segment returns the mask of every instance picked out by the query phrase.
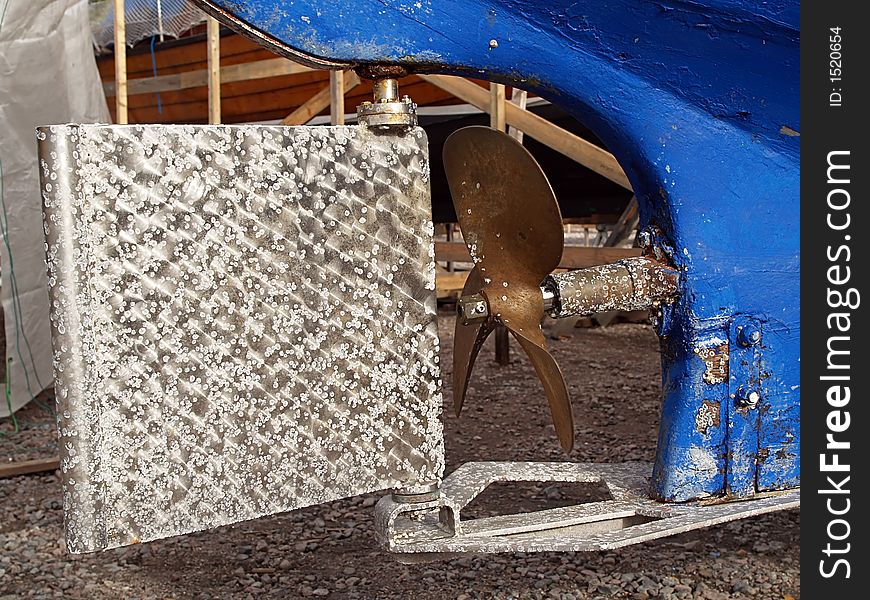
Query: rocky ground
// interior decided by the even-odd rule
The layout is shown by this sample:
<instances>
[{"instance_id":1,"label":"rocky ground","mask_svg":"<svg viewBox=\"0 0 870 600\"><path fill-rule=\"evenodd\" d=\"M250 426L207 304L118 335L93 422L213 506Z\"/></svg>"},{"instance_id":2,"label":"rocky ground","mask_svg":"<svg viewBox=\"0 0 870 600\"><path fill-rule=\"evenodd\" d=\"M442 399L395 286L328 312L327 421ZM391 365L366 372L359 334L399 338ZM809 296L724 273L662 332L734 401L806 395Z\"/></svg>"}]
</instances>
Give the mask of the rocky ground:
<instances>
[{"instance_id":1,"label":"rocky ground","mask_svg":"<svg viewBox=\"0 0 870 600\"><path fill-rule=\"evenodd\" d=\"M705 599L748 598L792 600L799 598L799 513L795 511L763 516L614 551L583 554L517 554L462 557L421 564L402 565L378 546L373 533L371 511L377 495L358 497L201 533L84 556L67 556L62 539L62 514L57 473L0 479L0 598L164 599L263 598L557 598ZM577 329L571 337L550 342L570 387L577 424L577 441L571 461L652 461L656 442L660 381L657 339L647 325L623 324L606 328ZM479 358L462 418L452 417L450 390L445 391L445 430L448 471L469 460L563 460L535 374L515 345L509 367L493 365L491 347ZM0 461L10 461L54 455L52 416L37 405L18 413L22 431L15 433L9 419L0 420ZM595 491L575 486L525 485L512 492L501 489L486 494L474 509L478 516L516 505L524 509L568 503ZM449 380L451 322L446 314L442 321L445 374Z\"/></svg>"}]
</instances>

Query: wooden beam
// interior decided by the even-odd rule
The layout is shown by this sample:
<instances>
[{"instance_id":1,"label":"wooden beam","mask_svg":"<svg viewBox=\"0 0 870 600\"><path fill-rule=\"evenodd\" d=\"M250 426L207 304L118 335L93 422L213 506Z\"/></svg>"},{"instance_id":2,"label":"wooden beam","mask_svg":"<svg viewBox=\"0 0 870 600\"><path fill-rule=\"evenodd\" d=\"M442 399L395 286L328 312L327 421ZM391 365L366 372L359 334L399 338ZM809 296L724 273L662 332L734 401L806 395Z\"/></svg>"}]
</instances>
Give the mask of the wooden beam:
<instances>
[{"instance_id":1,"label":"wooden beam","mask_svg":"<svg viewBox=\"0 0 870 600\"><path fill-rule=\"evenodd\" d=\"M511 103L524 110L526 109L528 95L526 91L513 87L512 94L510 101ZM522 143L523 139L523 132L515 127L512 126L508 128L508 134L515 138L518 142Z\"/></svg>"},{"instance_id":2,"label":"wooden beam","mask_svg":"<svg viewBox=\"0 0 870 600\"><path fill-rule=\"evenodd\" d=\"M596 213L580 217L563 217L563 224L578 225L596 225L600 223L607 224L613 223L619 218L619 214L613 213Z\"/></svg>"},{"instance_id":3,"label":"wooden beam","mask_svg":"<svg viewBox=\"0 0 870 600\"><path fill-rule=\"evenodd\" d=\"M489 111L490 117L490 127L501 131L505 131L505 85L496 83L490 83L490 107Z\"/></svg>"},{"instance_id":4,"label":"wooden beam","mask_svg":"<svg viewBox=\"0 0 870 600\"><path fill-rule=\"evenodd\" d=\"M638 208L638 204L635 196L632 196L628 204L618 220L604 244L605 247L614 247L618 246L628 239L633 231L637 228L639 220Z\"/></svg>"},{"instance_id":5,"label":"wooden beam","mask_svg":"<svg viewBox=\"0 0 870 600\"><path fill-rule=\"evenodd\" d=\"M641 255L641 248L614 248L575 246L566 246L563 251L562 259L559 264L559 268L571 269L582 268L612 263L618 260ZM471 262L471 258L464 242L435 242L435 260L451 262Z\"/></svg>"},{"instance_id":6,"label":"wooden beam","mask_svg":"<svg viewBox=\"0 0 870 600\"><path fill-rule=\"evenodd\" d=\"M331 90L331 86L326 86L281 121L281 125L304 125L330 105ZM348 72L343 79L344 91L346 93L360 83L359 77L354 72Z\"/></svg>"},{"instance_id":7,"label":"wooden beam","mask_svg":"<svg viewBox=\"0 0 870 600\"><path fill-rule=\"evenodd\" d=\"M510 365L510 341L508 329L502 325L498 325L494 333L495 357L497 364L501 366Z\"/></svg>"},{"instance_id":8,"label":"wooden beam","mask_svg":"<svg viewBox=\"0 0 870 600\"><path fill-rule=\"evenodd\" d=\"M34 473L49 471L53 471L59 468L60 460L56 457L51 458L22 461L0 464L0 478L5 478Z\"/></svg>"},{"instance_id":9,"label":"wooden beam","mask_svg":"<svg viewBox=\"0 0 870 600\"><path fill-rule=\"evenodd\" d=\"M511 104L506 104L505 109L507 123L523 131L524 133L627 189L631 189L628 179L613 155L605 150L555 125L535 114ZM423 79L450 93L483 111L489 112L490 97L486 90L475 84L462 78L443 75L418 75Z\"/></svg>"},{"instance_id":10,"label":"wooden beam","mask_svg":"<svg viewBox=\"0 0 870 600\"><path fill-rule=\"evenodd\" d=\"M558 268L571 269L583 268L607 264L626 258L640 256L643 252L638 248L606 248L594 247L566 246L563 251L563 255Z\"/></svg>"},{"instance_id":11,"label":"wooden beam","mask_svg":"<svg viewBox=\"0 0 870 600\"><path fill-rule=\"evenodd\" d=\"M223 84L250 80L292 75L311 71L312 69L284 58L270 59L225 66L220 69L220 79ZM132 95L176 91L204 86L208 86L208 68L154 77L142 77L127 81L128 94ZM110 81L103 84L104 93L108 97L115 96L116 90L115 82Z\"/></svg>"},{"instance_id":12,"label":"wooden beam","mask_svg":"<svg viewBox=\"0 0 870 600\"><path fill-rule=\"evenodd\" d=\"M454 225L451 221L445 224L445 237L447 242L452 242L454 238ZM454 266L452 261L447 261L446 270L451 273L454 272Z\"/></svg>"},{"instance_id":13,"label":"wooden beam","mask_svg":"<svg viewBox=\"0 0 870 600\"><path fill-rule=\"evenodd\" d=\"M330 125L344 125L345 102L344 93L344 78L345 72L340 70L331 70L329 73L330 105Z\"/></svg>"},{"instance_id":14,"label":"wooden beam","mask_svg":"<svg viewBox=\"0 0 870 600\"><path fill-rule=\"evenodd\" d=\"M220 25L218 21L209 15L207 21L208 91L208 102L209 124L221 124L221 92L220 88L221 84L220 71Z\"/></svg>"},{"instance_id":15,"label":"wooden beam","mask_svg":"<svg viewBox=\"0 0 870 600\"><path fill-rule=\"evenodd\" d=\"M505 85L490 82L490 127L503 132L505 131ZM495 358L497 364L504 367L510 363L510 343L509 334L507 328L502 325L497 325L493 336L494 340Z\"/></svg>"},{"instance_id":16,"label":"wooden beam","mask_svg":"<svg viewBox=\"0 0 870 600\"><path fill-rule=\"evenodd\" d=\"M128 124L128 106L126 46L125 15L125 0L114 0L114 49L116 93L116 124Z\"/></svg>"},{"instance_id":17,"label":"wooden beam","mask_svg":"<svg viewBox=\"0 0 870 600\"><path fill-rule=\"evenodd\" d=\"M464 286L469 272L436 272L436 297L439 299L451 297L457 298Z\"/></svg>"}]
</instances>

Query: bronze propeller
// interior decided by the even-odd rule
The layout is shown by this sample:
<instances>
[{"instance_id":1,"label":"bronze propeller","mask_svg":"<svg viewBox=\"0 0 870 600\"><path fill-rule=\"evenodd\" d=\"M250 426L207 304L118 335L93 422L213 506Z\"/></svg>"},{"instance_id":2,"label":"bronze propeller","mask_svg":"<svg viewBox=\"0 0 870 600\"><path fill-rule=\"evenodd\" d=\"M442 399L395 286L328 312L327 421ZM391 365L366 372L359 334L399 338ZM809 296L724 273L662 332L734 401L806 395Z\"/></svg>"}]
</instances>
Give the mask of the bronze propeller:
<instances>
[{"instance_id":1,"label":"bronze propeller","mask_svg":"<svg viewBox=\"0 0 870 600\"><path fill-rule=\"evenodd\" d=\"M475 264L462 291L463 298L473 297L486 304L485 319L469 319L467 314L458 316L455 328L453 368L453 392L456 415L461 412L471 371L478 353L487 336L500 324L507 328L528 355L544 387L558 438L564 450L569 453L573 446L573 419L566 384L557 363L548 351L540 324L545 310L540 284L560 263L564 242L562 220L557 202L546 176L530 153L518 142L504 133L488 127L472 126L455 131L446 141L443 154L445 170L461 230Z\"/></svg>"}]
</instances>

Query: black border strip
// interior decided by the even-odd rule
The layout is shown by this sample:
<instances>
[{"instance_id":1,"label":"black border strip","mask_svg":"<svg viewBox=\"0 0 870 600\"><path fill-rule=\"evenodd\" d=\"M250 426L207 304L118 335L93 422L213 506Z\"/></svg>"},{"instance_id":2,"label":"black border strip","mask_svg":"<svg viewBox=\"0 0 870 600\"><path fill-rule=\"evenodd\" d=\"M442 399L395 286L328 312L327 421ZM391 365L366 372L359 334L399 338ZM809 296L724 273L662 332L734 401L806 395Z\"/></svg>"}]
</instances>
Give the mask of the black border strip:
<instances>
[{"instance_id":1,"label":"black border strip","mask_svg":"<svg viewBox=\"0 0 870 600\"><path fill-rule=\"evenodd\" d=\"M866 525L867 458L870 429L867 413L867 310L862 303L870 303L865 280L869 268L868 241L867 151L866 126L870 109L865 81L870 53L866 23L858 16L863 3L842 1L804 2L801 8L801 237L802 241L801 416L802 472L801 590L803 598L866 598L865 572L868 564L866 549L870 541Z\"/></svg>"}]
</instances>

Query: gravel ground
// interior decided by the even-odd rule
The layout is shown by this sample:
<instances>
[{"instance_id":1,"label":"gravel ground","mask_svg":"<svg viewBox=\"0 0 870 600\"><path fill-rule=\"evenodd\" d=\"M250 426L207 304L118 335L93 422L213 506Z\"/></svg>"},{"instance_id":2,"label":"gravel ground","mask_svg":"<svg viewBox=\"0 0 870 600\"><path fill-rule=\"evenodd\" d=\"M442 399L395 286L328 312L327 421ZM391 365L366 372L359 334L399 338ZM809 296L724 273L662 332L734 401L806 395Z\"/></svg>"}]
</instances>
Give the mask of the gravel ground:
<instances>
[{"instance_id":1,"label":"gravel ground","mask_svg":"<svg viewBox=\"0 0 870 600\"><path fill-rule=\"evenodd\" d=\"M749 598L795 600L799 598L799 512L793 511L758 517L618 550L586 554L556 553L471 556L421 564L402 565L378 547L372 528L371 510L377 495L357 497L206 532L83 556L67 556L62 539L62 514L57 473L0 479L0 600L16 598L178 598L459 598L559 598L704 599ZM577 425L577 441L571 461L652 461L656 442L660 381L657 339L647 325L623 324L607 328L577 329L570 338L551 341L553 352L563 369L571 391ZM453 418L449 390L445 391L445 432L449 471L468 460L563 460L539 385L532 369L513 345L510 366L493 365L491 347L479 358L462 418ZM49 456L54 450L52 417L40 407L29 407L19 414L24 430L15 434L8 419L0 420L0 461ZM525 485L512 490L488 490L473 509L478 517L511 507L526 510L594 497L596 490L579 486ZM449 370L452 323L446 314L441 326L445 370Z\"/></svg>"}]
</instances>

